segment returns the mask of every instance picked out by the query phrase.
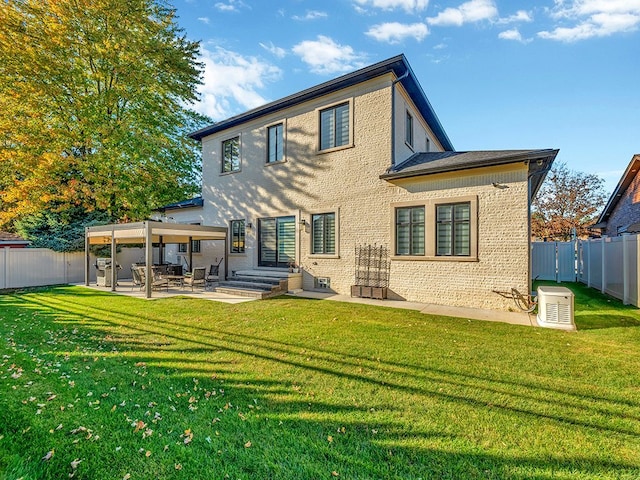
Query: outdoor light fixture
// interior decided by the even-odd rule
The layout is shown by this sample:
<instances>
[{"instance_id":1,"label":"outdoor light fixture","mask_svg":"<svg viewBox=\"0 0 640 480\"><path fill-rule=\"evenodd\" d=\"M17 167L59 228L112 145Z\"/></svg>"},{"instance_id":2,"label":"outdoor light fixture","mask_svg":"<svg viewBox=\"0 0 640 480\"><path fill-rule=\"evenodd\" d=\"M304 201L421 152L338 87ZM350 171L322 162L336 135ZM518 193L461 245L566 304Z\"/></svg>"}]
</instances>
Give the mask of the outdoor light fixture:
<instances>
[{"instance_id":1,"label":"outdoor light fixture","mask_svg":"<svg viewBox=\"0 0 640 480\"><path fill-rule=\"evenodd\" d=\"M246 224L246 228L250 230L253 228L253 224L251 222L247 222Z\"/></svg>"},{"instance_id":2,"label":"outdoor light fixture","mask_svg":"<svg viewBox=\"0 0 640 480\"><path fill-rule=\"evenodd\" d=\"M299 221L299 225L302 226L306 226L307 224L306 219L300 219Z\"/></svg>"}]
</instances>

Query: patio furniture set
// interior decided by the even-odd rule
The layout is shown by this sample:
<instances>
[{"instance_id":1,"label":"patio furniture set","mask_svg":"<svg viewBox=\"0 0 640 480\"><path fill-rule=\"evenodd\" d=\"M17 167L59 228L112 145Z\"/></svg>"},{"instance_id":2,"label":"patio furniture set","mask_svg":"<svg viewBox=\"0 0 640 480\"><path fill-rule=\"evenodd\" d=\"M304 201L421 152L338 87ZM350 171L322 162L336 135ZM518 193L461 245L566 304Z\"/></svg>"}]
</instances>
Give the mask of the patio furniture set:
<instances>
[{"instance_id":1,"label":"patio furniture set","mask_svg":"<svg viewBox=\"0 0 640 480\"><path fill-rule=\"evenodd\" d=\"M155 265L151 267L152 276L151 281L152 289L157 290L165 289L168 290L171 285L182 289L186 286L190 286L193 292L196 287L200 287L206 290L213 287L213 285L219 281L219 271L222 260L216 265L210 265L209 272L206 271L206 267L194 267L191 272L182 273L182 266L178 265ZM137 286L141 290L146 286L146 266L139 264L134 264L131 266L132 278L132 290Z\"/></svg>"}]
</instances>

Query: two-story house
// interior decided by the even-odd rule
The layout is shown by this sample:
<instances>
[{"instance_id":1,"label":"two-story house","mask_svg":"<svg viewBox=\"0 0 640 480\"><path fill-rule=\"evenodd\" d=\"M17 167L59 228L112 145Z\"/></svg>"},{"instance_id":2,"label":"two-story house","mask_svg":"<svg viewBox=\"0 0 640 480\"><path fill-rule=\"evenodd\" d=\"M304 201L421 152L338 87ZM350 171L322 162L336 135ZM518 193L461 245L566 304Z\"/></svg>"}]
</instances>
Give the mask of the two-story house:
<instances>
[{"instance_id":1,"label":"two-story house","mask_svg":"<svg viewBox=\"0 0 640 480\"><path fill-rule=\"evenodd\" d=\"M174 220L229 228L225 251L211 250L210 255L227 255L228 276L241 271L285 271L292 266L301 270L303 289L350 294L356 281L356 248L367 245L387 247L388 298L451 305L503 309L514 306L492 290L530 291L530 203L557 154L557 149L456 152L405 57L400 55L211 125L190 135L203 144L202 205L170 210ZM212 263L203 257L201 264Z\"/></svg>"}]
</instances>

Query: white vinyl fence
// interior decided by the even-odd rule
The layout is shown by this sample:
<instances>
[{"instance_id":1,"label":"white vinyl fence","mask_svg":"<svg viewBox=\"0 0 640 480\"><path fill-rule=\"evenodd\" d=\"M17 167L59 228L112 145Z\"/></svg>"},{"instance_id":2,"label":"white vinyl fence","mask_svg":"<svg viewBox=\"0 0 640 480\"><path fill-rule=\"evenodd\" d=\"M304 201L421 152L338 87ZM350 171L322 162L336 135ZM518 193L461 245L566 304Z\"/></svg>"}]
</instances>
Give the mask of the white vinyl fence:
<instances>
[{"instance_id":1,"label":"white vinyl fence","mask_svg":"<svg viewBox=\"0 0 640 480\"><path fill-rule=\"evenodd\" d=\"M531 253L532 276L533 280L579 281L621 300L626 304L640 305L640 235L624 235L615 237L606 237L599 239L580 240L576 242L533 242Z\"/></svg>"},{"instance_id":2,"label":"white vinyl fence","mask_svg":"<svg viewBox=\"0 0 640 480\"><path fill-rule=\"evenodd\" d=\"M0 289L7 289L84 282L84 265L85 257L84 252L63 253L41 248L6 248L0 249ZM144 257L144 250L140 248L123 248L117 255L117 262L123 266L121 278L130 278L129 266L133 263L141 261ZM91 256L90 281L95 282L95 257Z\"/></svg>"}]
</instances>

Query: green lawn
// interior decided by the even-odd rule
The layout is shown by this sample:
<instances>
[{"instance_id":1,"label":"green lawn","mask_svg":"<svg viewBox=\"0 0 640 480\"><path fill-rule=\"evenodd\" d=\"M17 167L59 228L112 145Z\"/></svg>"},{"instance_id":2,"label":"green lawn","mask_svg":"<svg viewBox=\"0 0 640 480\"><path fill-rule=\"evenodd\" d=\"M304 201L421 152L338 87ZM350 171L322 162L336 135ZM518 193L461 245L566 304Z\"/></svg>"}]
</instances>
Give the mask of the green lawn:
<instances>
[{"instance_id":1,"label":"green lawn","mask_svg":"<svg viewBox=\"0 0 640 480\"><path fill-rule=\"evenodd\" d=\"M183 298L147 301L75 287L63 287L0 295L0 479L310 479L448 479L640 479L640 312L578 285L570 285L576 292L578 333L424 315L404 310L287 297L233 305Z\"/></svg>"}]
</instances>

